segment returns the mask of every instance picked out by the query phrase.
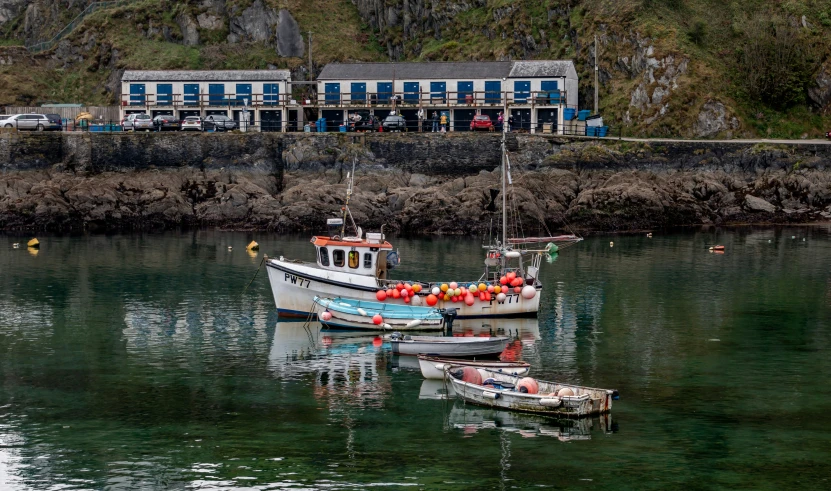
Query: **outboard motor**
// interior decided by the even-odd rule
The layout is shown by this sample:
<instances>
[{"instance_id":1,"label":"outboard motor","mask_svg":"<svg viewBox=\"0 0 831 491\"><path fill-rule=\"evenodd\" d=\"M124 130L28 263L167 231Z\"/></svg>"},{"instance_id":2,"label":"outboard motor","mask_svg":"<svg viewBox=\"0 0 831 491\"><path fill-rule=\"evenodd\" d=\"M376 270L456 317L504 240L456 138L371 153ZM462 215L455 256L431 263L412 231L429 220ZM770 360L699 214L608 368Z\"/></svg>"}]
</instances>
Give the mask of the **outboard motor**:
<instances>
[{"instance_id":1,"label":"outboard motor","mask_svg":"<svg viewBox=\"0 0 831 491\"><path fill-rule=\"evenodd\" d=\"M448 373L453 377L459 380L462 380L463 378L464 373L463 369L459 368L451 370Z\"/></svg>"},{"instance_id":2,"label":"outboard motor","mask_svg":"<svg viewBox=\"0 0 831 491\"><path fill-rule=\"evenodd\" d=\"M457 309L453 308L448 308L442 310L442 315L445 321L445 329L451 332L453 322L457 316Z\"/></svg>"},{"instance_id":3,"label":"outboard motor","mask_svg":"<svg viewBox=\"0 0 831 491\"><path fill-rule=\"evenodd\" d=\"M387 253L386 259L387 265L387 269L391 270L396 268L400 263L400 256L398 251L391 251Z\"/></svg>"},{"instance_id":4,"label":"outboard motor","mask_svg":"<svg viewBox=\"0 0 831 491\"><path fill-rule=\"evenodd\" d=\"M398 341L402 340L403 337L401 333L396 331L391 334L390 337L391 340Z\"/></svg>"}]
</instances>

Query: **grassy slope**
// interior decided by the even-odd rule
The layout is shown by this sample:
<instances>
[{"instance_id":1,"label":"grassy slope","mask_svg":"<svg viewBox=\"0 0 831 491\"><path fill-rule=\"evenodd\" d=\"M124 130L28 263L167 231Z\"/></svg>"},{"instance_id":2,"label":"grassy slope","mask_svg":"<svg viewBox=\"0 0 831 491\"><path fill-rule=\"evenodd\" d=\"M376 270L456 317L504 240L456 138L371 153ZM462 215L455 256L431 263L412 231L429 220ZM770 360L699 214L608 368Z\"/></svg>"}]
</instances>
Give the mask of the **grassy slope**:
<instances>
[{"instance_id":1,"label":"grassy slope","mask_svg":"<svg viewBox=\"0 0 831 491\"><path fill-rule=\"evenodd\" d=\"M807 104L778 112L751 100L743 91L742 74L736 69L736 51L742 42L741 21L753 12L785 16L797 24L804 14L812 27L801 31L827 52L831 18L831 0L568 0L489 0L485 6L459 13L442 30L441 40L430 35L406 36L400 26L375 33L368 29L349 0L264 0L268 5L289 7L303 31L314 31L314 58L317 65L334 60L385 60L387 42L404 44L405 58L423 60L477 60L525 57L522 40L531 35L537 48L529 55L534 58L575 58L580 75L583 100L590 100L592 75L589 46L595 33L610 41L600 49L600 66L613 77L601 90L601 110L610 119L620 120L629 107L632 92L642 79L637 75L633 80L613 68L621 56L632 56L631 46L620 41L638 36L651 38L656 57L690 57L688 73L678 79L679 87L664 101L670 103L667 114L648 125L635 110L632 133L650 135L686 134L704 102L715 98L732 108L743 124L741 133L775 137L797 137L804 133L815 136L831 124L829 119L809 110ZM113 68L163 69L168 68L264 68L270 65L293 68L307 61L279 58L273 48L254 43L224 44L228 29L200 32L203 46L188 47L165 41L160 34L151 39L141 36L139 26L169 27L174 36L180 31L174 19L180 11L199 12L201 1L177 2L166 0L143 0L132 5L94 13L69 39L81 46L94 34L96 42L82 63L50 73L47 60L29 70L0 66L0 103L13 103L22 96L66 102L71 101L104 104L115 102L102 88ZM497 22L494 14L508 7L516 10ZM246 7L252 0L228 0L228 6ZM697 40L689 35L698 27L705 34ZM117 60L102 44L118 50ZM447 2L433 0L440 11Z\"/></svg>"}]
</instances>

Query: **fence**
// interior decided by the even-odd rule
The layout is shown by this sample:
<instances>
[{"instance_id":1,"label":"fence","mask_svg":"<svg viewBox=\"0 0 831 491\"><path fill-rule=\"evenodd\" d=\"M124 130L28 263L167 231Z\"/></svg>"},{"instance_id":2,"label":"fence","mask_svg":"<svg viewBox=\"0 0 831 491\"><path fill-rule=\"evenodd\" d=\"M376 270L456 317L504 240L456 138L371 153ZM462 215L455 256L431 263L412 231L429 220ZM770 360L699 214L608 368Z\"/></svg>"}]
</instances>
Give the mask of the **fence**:
<instances>
[{"instance_id":1,"label":"fence","mask_svg":"<svg viewBox=\"0 0 831 491\"><path fill-rule=\"evenodd\" d=\"M121 116L119 106L98 106L76 107L43 107L7 106L5 109L5 114L59 114L62 120L70 121L74 121L78 114L83 112L87 112L92 115L95 120L110 121L119 121Z\"/></svg>"},{"instance_id":2,"label":"fence","mask_svg":"<svg viewBox=\"0 0 831 491\"><path fill-rule=\"evenodd\" d=\"M94 2L90 4L66 26L51 39L46 41L42 41L31 45L27 45L26 48L30 53L39 53L51 49L56 45L58 41L71 32L81 23L86 16L100 8L115 6L129 3L136 0L116 0L114 1L104 1Z\"/></svg>"}]
</instances>

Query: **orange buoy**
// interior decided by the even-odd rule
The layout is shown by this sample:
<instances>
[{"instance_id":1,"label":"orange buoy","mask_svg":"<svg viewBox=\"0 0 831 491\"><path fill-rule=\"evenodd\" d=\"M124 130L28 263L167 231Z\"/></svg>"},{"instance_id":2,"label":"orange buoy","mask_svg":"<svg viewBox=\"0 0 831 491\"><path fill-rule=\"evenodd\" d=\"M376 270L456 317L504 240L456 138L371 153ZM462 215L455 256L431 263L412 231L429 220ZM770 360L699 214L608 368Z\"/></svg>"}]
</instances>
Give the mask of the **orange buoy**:
<instances>
[{"instance_id":1,"label":"orange buoy","mask_svg":"<svg viewBox=\"0 0 831 491\"><path fill-rule=\"evenodd\" d=\"M572 389L567 387L564 387L560 389L556 395L559 397L573 396L575 395L573 390Z\"/></svg>"},{"instance_id":2,"label":"orange buoy","mask_svg":"<svg viewBox=\"0 0 831 491\"><path fill-rule=\"evenodd\" d=\"M426 301L427 305L433 307L431 306L435 306L438 300L438 299L435 295L431 294L427 296Z\"/></svg>"},{"instance_id":3,"label":"orange buoy","mask_svg":"<svg viewBox=\"0 0 831 491\"><path fill-rule=\"evenodd\" d=\"M387 294L385 290L380 290L376 292L376 299L379 301L383 301L387 298Z\"/></svg>"},{"instance_id":4,"label":"orange buoy","mask_svg":"<svg viewBox=\"0 0 831 491\"><path fill-rule=\"evenodd\" d=\"M463 372L462 377L462 381L478 385L482 385L482 378L480 372L474 367L467 366L462 368Z\"/></svg>"},{"instance_id":5,"label":"orange buoy","mask_svg":"<svg viewBox=\"0 0 831 491\"><path fill-rule=\"evenodd\" d=\"M538 383L534 378L530 377L525 377L520 379L516 386L518 390L522 393L533 394L537 394L539 390Z\"/></svg>"}]
</instances>

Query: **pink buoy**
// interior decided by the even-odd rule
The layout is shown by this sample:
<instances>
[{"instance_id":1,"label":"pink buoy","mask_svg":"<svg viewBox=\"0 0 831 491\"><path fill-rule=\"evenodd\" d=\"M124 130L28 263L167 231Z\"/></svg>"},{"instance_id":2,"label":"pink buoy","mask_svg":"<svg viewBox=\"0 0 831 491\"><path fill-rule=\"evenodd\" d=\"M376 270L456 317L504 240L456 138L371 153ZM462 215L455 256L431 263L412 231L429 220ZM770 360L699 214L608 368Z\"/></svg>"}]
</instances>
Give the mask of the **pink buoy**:
<instances>
[{"instance_id":1,"label":"pink buoy","mask_svg":"<svg viewBox=\"0 0 831 491\"><path fill-rule=\"evenodd\" d=\"M458 283L456 282L453 282L449 283L449 288L455 290L457 287L458 289Z\"/></svg>"},{"instance_id":2,"label":"pink buoy","mask_svg":"<svg viewBox=\"0 0 831 491\"><path fill-rule=\"evenodd\" d=\"M533 299L536 295L536 290L534 286L530 285L525 285L527 286L522 287L521 292L522 297L526 299Z\"/></svg>"},{"instance_id":3,"label":"pink buoy","mask_svg":"<svg viewBox=\"0 0 831 491\"><path fill-rule=\"evenodd\" d=\"M465 304L469 306L471 306L474 304L475 300L473 295L469 293L465 296Z\"/></svg>"},{"instance_id":4,"label":"pink buoy","mask_svg":"<svg viewBox=\"0 0 831 491\"><path fill-rule=\"evenodd\" d=\"M521 287L517 286L516 285L513 289L514 293L521 293Z\"/></svg>"},{"instance_id":5,"label":"pink buoy","mask_svg":"<svg viewBox=\"0 0 831 491\"><path fill-rule=\"evenodd\" d=\"M462 381L477 385L482 385L482 378L480 372L474 367L467 366L462 368L463 372Z\"/></svg>"},{"instance_id":6,"label":"pink buoy","mask_svg":"<svg viewBox=\"0 0 831 491\"><path fill-rule=\"evenodd\" d=\"M516 386L517 390L522 393L533 394L537 394L539 390L538 383L534 378L530 377L525 377L520 379Z\"/></svg>"},{"instance_id":7,"label":"pink buoy","mask_svg":"<svg viewBox=\"0 0 831 491\"><path fill-rule=\"evenodd\" d=\"M379 314L375 314L372 319L374 324L377 325L379 325L383 323L383 319L381 315Z\"/></svg>"},{"instance_id":8,"label":"pink buoy","mask_svg":"<svg viewBox=\"0 0 831 491\"><path fill-rule=\"evenodd\" d=\"M493 293L495 288L494 285L489 285L487 286L487 290L489 293Z\"/></svg>"},{"instance_id":9,"label":"pink buoy","mask_svg":"<svg viewBox=\"0 0 831 491\"><path fill-rule=\"evenodd\" d=\"M320 314L320 316L321 320L326 321L327 321L331 320L332 316L331 312L327 311L325 311Z\"/></svg>"}]
</instances>

